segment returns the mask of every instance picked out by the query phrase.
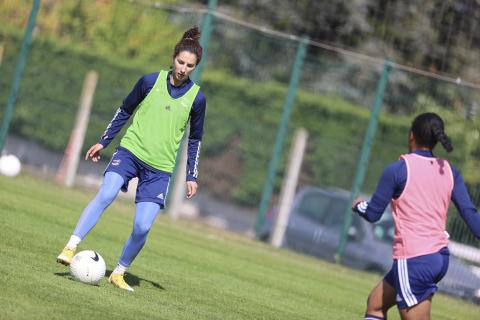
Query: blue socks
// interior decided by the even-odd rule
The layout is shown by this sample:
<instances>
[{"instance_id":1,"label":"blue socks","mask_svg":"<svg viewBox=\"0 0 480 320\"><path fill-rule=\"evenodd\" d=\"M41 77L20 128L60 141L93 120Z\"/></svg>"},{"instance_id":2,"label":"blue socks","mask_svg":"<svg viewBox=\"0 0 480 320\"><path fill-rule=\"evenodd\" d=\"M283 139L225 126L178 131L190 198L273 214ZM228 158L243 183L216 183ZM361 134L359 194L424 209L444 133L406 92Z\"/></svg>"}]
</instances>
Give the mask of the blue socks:
<instances>
[{"instance_id":1,"label":"blue socks","mask_svg":"<svg viewBox=\"0 0 480 320\"><path fill-rule=\"evenodd\" d=\"M141 202L136 204L136 209L132 233L126 242L119 261L120 266L129 267L132 262L145 244L148 233L160 209L160 205L152 202Z\"/></svg>"},{"instance_id":2,"label":"blue socks","mask_svg":"<svg viewBox=\"0 0 480 320\"><path fill-rule=\"evenodd\" d=\"M124 183L124 179L118 174L114 172L106 172L103 182L96 196L83 211L77 223L77 226L72 234L82 240L96 224L102 215L104 211L116 197ZM141 202L136 204L136 209L132 233L126 242L119 261L119 264L124 267L129 267L132 262L145 244L148 233L160 209L160 205L152 202Z\"/></svg>"}]
</instances>

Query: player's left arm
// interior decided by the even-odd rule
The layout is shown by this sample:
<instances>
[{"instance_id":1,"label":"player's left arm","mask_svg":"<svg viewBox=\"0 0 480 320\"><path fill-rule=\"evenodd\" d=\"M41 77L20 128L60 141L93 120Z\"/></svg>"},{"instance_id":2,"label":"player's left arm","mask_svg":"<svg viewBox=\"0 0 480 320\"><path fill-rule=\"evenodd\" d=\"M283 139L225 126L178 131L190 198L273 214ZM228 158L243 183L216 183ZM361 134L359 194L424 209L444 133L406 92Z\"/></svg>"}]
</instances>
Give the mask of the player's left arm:
<instances>
[{"instance_id":1,"label":"player's left arm","mask_svg":"<svg viewBox=\"0 0 480 320\"><path fill-rule=\"evenodd\" d=\"M187 176L187 198L193 197L196 193L198 186L197 182L198 174L198 168L202 137L203 137L203 132L206 108L206 99L202 92L199 91L192 106L190 114L190 132L188 141Z\"/></svg>"},{"instance_id":2,"label":"player's left arm","mask_svg":"<svg viewBox=\"0 0 480 320\"><path fill-rule=\"evenodd\" d=\"M459 171L451 165L454 181L454 185L451 198L460 215L467 225L472 233L480 240L480 215L472 202L467 189L465 185L464 181Z\"/></svg>"}]
</instances>

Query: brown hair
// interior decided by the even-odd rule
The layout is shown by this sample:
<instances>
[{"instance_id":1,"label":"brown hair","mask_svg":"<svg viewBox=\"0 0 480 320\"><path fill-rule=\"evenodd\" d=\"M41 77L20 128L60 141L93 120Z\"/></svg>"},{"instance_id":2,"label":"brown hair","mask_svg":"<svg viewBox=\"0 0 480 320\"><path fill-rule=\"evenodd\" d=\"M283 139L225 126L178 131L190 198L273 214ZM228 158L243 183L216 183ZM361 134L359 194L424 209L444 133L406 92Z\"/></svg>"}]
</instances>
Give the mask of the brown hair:
<instances>
[{"instance_id":1,"label":"brown hair","mask_svg":"<svg viewBox=\"0 0 480 320\"><path fill-rule=\"evenodd\" d=\"M196 55L197 59L196 63L197 65L200 63L202 56L202 48L199 42L200 36L200 32L197 26L193 26L183 34L183 36L179 42L175 46L173 54L174 59L180 52L184 51L188 51Z\"/></svg>"}]
</instances>

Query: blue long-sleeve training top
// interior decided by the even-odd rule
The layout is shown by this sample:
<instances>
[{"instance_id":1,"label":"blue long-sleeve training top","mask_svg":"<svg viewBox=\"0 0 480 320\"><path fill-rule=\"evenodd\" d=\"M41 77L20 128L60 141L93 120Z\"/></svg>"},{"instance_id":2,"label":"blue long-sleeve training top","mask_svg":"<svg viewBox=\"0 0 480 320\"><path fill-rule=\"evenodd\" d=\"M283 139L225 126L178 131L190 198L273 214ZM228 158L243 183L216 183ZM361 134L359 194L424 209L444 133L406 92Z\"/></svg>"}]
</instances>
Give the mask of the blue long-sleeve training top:
<instances>
[{"instance_id":1,"label":"blue long-sleeve training top","mask_svg":"<svg viewBox=\"0 0 480 320\"><path fill-rule=\"evenodd\" d=\"M364 201L356 205L355 211L369 222L374 222L379 220L383 214L386 208L392 199L397 199L402 193L405 187L407 179L407 170L405 162L402 158L385 167L373 196L369 202ZM463 179L460 173L454 166L450 165L454 180L454 185L451 197L454 204L463 220L464 220L473 234L480 239L480 215L471 200ZM416 150L415 153L425 157L434 157L433 152L426 150Z\"/></svg>"},{"instance_id":2,"label":"blue long-sleeve training top","mask_svg":"<svg viewBox=\"0 0 480 320\"><path fill-rule=\"evenodd\" d=\"M98 142L106 148L133 114L135 110L138 106L148 94L154 85L160 72L155 72L141 77L137 82L132 90L124 100L122 105L118 108L114 116ZM193 181L197 179L198 175L198 165L201 142L203 135L203 131L206 107L206 99L203 93L199 91L196 96L189 115L190 121L190 130L188 142L187 177L187 181ZM176 98L180 97L184 94L192 87L193 83L189 78L179 86L172 85L167 77L166 81L169 94L172 98Z\"/></svg>"}]
</instances>

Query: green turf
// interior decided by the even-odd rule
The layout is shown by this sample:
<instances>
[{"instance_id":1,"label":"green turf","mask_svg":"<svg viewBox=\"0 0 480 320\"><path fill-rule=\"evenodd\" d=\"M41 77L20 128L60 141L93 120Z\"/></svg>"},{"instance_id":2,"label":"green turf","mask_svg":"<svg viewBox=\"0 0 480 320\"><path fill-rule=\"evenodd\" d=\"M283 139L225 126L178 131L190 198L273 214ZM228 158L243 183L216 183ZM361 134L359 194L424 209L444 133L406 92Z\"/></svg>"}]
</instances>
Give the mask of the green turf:
<instances>
[{"instance_id":1,"label":"green turf","mask_svg":"<svg viewBox=\"0 0 480 320\"><path fill-rule=\"evenodd\" d=\"M67 268L55 263L55 258L69 236L82 209L93 195L92 191L62 188L51 182L23 175L13 179L0 176L0 319L350 319L362 319L366 296L373 285L379 280L379 276L350 270L312 258L281 250L275 250L263 244L232 234L212 229L200 224L184 221L173 221L163 215L159 217L150 234L146 246L135 262L126 280L135 288L134 294L111 287L104 279L98 286L85 285L71 279ZM103 255L109 271L113 267L131 228L133 205L119 198L107 211L96 227L82 243L80 249L95 249ZM480 307L447 296L437 295L433 305L432 319L479 319ZM398 319L397 310L391 310L389 319Z\"/></svg>"}]
</instances>

